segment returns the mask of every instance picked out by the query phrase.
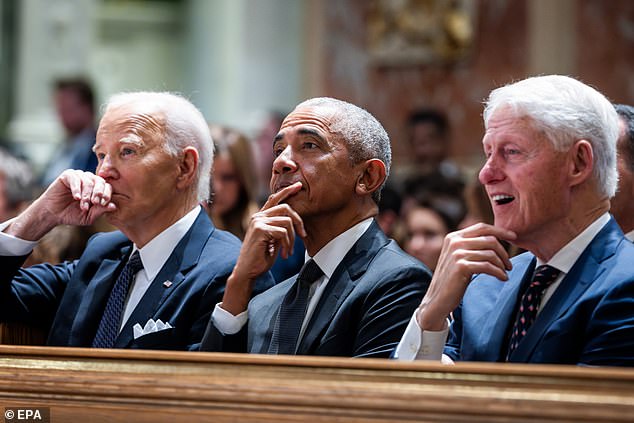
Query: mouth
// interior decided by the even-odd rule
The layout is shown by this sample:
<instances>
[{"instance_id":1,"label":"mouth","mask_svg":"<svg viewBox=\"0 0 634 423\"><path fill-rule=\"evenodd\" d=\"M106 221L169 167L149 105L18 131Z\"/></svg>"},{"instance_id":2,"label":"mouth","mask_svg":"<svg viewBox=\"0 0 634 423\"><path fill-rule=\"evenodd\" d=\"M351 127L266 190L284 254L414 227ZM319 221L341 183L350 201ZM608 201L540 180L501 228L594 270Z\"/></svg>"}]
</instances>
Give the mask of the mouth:
<instances>
[{"instance_id":1,"label":"mouth","mask_svg":"<svg viewBox=\"0 0 634 423\"><path fill-rule=\"evenodd\" d=\"M507 204L511 202L516 198L512 196L504 194L496 194L491 197L492 201L497 205L503 205Z\"/></svg>"}]
</instances>

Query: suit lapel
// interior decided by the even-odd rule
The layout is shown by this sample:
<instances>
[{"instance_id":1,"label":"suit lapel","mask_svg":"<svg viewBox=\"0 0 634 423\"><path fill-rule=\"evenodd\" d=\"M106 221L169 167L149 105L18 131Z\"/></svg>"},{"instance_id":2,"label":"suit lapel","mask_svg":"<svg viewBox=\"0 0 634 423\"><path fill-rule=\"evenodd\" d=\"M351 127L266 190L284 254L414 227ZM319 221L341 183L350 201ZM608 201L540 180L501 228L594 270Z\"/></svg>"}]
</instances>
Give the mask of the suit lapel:
<instances>
[{"instance_id":1,"label":"suit lapel","mask_svg":"<svg viewBox=\"0 0 634 423\"><path fill-rule=\"evenodd\" d=\"M82 295L72 327L69 339L69 345L86 346L91 346L95 335L113 286L124 265L125 259L129 256L132 246L128 240L128 244L120 249L118 255L118 259L103 259L100 264L99 268L93 277L87 285L85 290Z\"/></svg>"},{"instance_id":2,"label":"suit lapel","mask_svg":"<svg viewBox=\"0 0 634 423\"><path fill-rule=\"evenodd\" d=\"M373 256L385 245L390 241L379 229L377 224L374 220L371 225L353 246L336 268L325 289L320 299L297 349L297 355L309 354L315 351L323 334L342 304L353 289L358 279L365 273L367 266Z\"/></svg>"},{"instance_id":3,"label":"suit lapel","mask_svg":"<svg viewBox=\"0 0 634 423\"><path fill-rule=\"evenodd\" d=\"M508 361L528 362L540 341L549 327L570 308L595 280L599 279L601 274L608 270L600 264L615 253L618 243L622 238L622 234L613 217L592 241L572 267L570 271L564 278L533 324Z\"/></svg>"},{"instance_id":4,"label":"suit lapel","mask_svg":"<svg viewBox=\"0 0 634 423\"><path fill-rule=\"evenodd\" d=\"M115 343L115 348L127 348L133 340L133 326L138 322L142 327L151 318L157 319L156 312L169 296L176 291L179 285L185 280L187 272L197 264L202 251L214 229L206 214L201 212L190 229L179 242L170 256L148 288L122 329ZM162 317L167 320L167 316Z\"/></svg>"}]
</instances>

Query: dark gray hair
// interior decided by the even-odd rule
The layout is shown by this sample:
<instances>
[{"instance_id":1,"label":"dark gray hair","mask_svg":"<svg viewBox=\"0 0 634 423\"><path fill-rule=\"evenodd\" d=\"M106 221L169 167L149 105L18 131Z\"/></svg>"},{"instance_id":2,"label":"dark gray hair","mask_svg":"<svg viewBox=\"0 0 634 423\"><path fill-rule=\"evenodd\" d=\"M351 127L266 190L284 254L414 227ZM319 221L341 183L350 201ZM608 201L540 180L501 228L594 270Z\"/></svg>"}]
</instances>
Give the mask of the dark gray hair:
<instances>
[{"instance_id":1,"label":"dark gray hair","mask_svg":"<svg viewBox=\"0 0 634 423\"><path fill-rule=\"evenodd\" d=\"M356 164L368 159L379 159L385 164L386 172L386 177L380 188L373 193L372 198L378 204L382 190L390 173L391 159L391 148L388 134L376 118L364 109L344 101L327 97L321 97L307 100L298 105L296 109L304 107L320 107L332 109L334 113L330 130L341 137L346 143L351 163Z\"/></svg>"},{"instance_id":2,"label":"dark gray hair","mask_svg":"<svg viewBox=\"0 0 634 423\"><path fill-rule=\"evenodd\" d=\"M615 109L618 114L625 124L625 145L627 157L627 164L630 169L634 172L634 107L629 105L621 104L616 104Z\"/></svg>"}]
</instances>

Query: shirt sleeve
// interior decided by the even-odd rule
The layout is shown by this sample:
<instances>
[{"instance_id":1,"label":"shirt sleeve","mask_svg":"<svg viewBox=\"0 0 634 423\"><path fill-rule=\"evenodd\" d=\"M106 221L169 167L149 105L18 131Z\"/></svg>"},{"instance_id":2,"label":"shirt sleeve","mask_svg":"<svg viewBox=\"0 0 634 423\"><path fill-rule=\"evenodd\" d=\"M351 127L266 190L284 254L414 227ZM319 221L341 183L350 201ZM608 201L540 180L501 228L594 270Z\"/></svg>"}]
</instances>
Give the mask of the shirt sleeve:
<instances>
[{"instance_id":1,"label":"shirt sleeve","mask_svg":"<svg viewBox=\"0 0 634 423\"><path fill-rule=\"evenodd\" d=\"M29 241L18 238L3 232L11 223L14 220L12 219L0 224L0 255L5 256L23 256L29 254L37 244L37 241Z\"/></svg>"},{"instance_id":2,"label":"shirt sleeve","mask_svg":"<svg viewBox=\"0 0 634 423\"><path fill-rule=\"evenodd\" d=\"M420 328L416 319L416 314L414 313L395 351L395 359L411 361L414 360L430 360L446 362L446 360L443 356L442 352L449 332L449 322L442 331L424 331Z\"/></svg>"},{"instance_id":3,"label":"shirt sleeve","mask_svg":"<svg viewBox=\"0 0 634 423\"><path fill-rule=\"evenodd\" d=\"M222 308L221 303L217 303L212 314L212 320L215 327L224 335L232 335L238 333L246 323L248 319L248 314L246 310L235 316Z\"/></svg>"}]
</instances>

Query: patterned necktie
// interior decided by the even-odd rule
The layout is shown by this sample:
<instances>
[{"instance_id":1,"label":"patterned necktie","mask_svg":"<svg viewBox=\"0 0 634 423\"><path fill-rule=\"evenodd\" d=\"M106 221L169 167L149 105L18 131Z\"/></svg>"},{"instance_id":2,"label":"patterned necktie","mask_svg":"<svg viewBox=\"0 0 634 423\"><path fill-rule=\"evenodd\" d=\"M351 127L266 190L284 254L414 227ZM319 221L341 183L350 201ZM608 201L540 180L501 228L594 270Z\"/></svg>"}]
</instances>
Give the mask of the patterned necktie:
<instances>
[{"instance_id":1,"label":"patterned necktie","mask_svg":"<svg viewBox=\"0 0 634 423\"><path fill-rule=\"evenodd\" d=\"M96 334L92 346L95 348L112 348L118 335L125 302L131 282L135 276L143 267L138 250L132 255L117 279L112 289Z\"/></svg>"},{"instance_id":2,"label":"patterned necktie","mask_svg":"<svg viewBox=\"0 0 634 423\"><path fill-rule=\"evenodd\" d=\"M269 350L269 354L295 354L299 335L306 312L308 303L308 298L311 285L324 274L317 264L311 258L302 268L295 283L291 288L285 297L280 307Z\"/></svg>"},{"instance_id":3,"label":"patterned necktie","mask_svg":"<svg viewBox=\"0 0 634 423\"><path fill-rule=\"evenodd\" d=\"M543 265L536 268L532 281L522 296L516 320L512 331L508 349L507 359L518 346L530 327L536 319L539 306L544 292L558 277L560 271L553 267L548 265Z\"/></svg>"}]
</instances>

